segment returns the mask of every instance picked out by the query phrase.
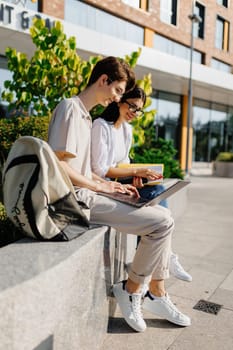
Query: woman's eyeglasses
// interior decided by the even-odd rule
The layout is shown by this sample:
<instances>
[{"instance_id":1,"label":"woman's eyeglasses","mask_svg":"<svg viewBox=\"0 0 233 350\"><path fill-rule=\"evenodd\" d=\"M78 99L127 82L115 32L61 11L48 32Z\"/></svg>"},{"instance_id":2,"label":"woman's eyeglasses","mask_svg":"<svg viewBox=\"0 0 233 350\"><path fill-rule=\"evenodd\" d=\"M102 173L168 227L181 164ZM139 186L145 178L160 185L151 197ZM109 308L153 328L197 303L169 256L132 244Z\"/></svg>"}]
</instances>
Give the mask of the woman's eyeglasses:
<instances>
[{"instance_id":1,"label":"woman's eyeglasses","mask_svg":"<svg viewBox=\"0 0 233 350\"><path fill-rule=\"evenodd\" d=\"M124 104L125 102L128 106L129 111L135 114L137 117L142 115L143 114L143 110L141 108L137 108L137 106L128 102L129 101L124 101Z\"/></svg>"}]
</instances>

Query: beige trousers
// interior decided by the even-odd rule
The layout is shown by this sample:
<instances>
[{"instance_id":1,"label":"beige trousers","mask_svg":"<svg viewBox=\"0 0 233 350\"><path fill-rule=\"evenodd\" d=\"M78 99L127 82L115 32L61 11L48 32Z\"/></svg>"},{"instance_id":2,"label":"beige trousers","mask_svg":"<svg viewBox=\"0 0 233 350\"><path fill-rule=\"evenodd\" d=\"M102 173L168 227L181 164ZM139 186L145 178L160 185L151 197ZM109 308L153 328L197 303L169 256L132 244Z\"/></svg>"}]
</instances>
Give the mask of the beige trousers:
<instances>
[{"instance_id":1,"label":"beige trousers","mask_svg":"<svg viewBox=\"0 0 233 350\"><path fill-rule=\"evenodd\" d=\"M97 194L86 189L80 189L77 194L78 200L85 202L90 209L90 222L97 224L108 225L125 234L133 234L141 236L140 242L135 254L129 273L129 278L136 283L148 283L151 279L162 280L169 277L169 260L171 249L171 237L174 226L174 221L171 215L170 210L159 205L139 208L136 208Z\"/></svg>"}]
</instances>

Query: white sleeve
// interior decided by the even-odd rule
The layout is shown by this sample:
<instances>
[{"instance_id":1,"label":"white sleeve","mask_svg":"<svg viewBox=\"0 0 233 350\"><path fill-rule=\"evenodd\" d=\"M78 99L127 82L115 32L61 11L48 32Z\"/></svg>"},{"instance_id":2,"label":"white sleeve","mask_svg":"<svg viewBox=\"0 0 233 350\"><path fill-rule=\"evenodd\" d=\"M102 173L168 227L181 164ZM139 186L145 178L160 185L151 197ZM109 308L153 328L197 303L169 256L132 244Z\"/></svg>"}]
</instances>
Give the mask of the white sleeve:
<instances>
[{"instance_id":1,"label":"white sleeve","mask_svg":"<svg viewBox=\"0 0 233 350\"><path fill-rule=\"evenodd\" d=\"M126 146L125 152L125 156L123 160L120 162L125 163L130 163L129 152L130 154L130 149L132 145L133 135L133 130L131 125L127 123L122 124L124 125L125 144Z\"/></svg>"},{"instance_id":2,"label":"white sleeve","mask_svg":"<svg viewBox=\"0 0 233 350\"><path fill-rule=\"evenodd\" d=\"M107 175L106 174L111 166L115 166L112 164L112 160L111 153L112 155L112 150L110 146L111 141L110 138L110 129L108 125L104 126L98 119L93 122L92 130L91 143L91 161L92 171L96 174L103 178Z\"/></svg>"},{"instance_id":3,"label":"white sleeve","mask_svg":"<svg viewBox=\"0 0 233 350\"><path fill-rule=\"evenodd\" d=\"M77 151L75 130L76 130L74 122L74 115L73 104L71 99L64 99L59 103L54 112L49 126L48 141L53 150L58 151L65 151L70 153L76 155Z\"/></svg>"}]
</instances>

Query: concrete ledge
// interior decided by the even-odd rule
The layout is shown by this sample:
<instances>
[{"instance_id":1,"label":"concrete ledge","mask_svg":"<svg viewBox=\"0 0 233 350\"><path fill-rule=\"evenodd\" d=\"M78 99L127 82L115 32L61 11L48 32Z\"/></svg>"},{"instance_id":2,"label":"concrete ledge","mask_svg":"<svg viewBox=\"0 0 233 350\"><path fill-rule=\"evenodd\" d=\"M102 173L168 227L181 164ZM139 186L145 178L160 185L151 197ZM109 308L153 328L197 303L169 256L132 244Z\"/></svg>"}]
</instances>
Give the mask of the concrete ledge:
<instances>
[{"instance_id":1,"label":"concrete ledge","mask_svg":"<svg viewBox=\"0 0 233 350\"><path fill-rule=\"evenodd\" d=\"M87 232L79 238L69 242L37 242L26 239L5 247L0 250L1 267L0 272L0 350L11 350L80 349L85 350L98 349L107 330L109 313L109 304L108 300L109 288L113 280L123 278L124 265L120 263L127 253L124 248L125 243L116 232L105 227L101 227Z\"/></svg>"},{"instance_id":2,"label":"concrete ledge","mask_svg":"<svg viewBox=\"0 0 233 350\"><path fill-rule=\"evenodd\" d=\"M183 214L187 206L188 198L189 185L188 185L168 198L168 206L172 213L173 218L176 220Z\"/></svg>"},{"instance_id":3,"label":"concrete ledge","mask_svg":"<svg viewBox=\"0 0 233 350\"><path fill-rule=\"evenodd\" d=\"M125 266L132 261L136 247L136 235L124 235L104 226L89 231L80 237L69 242L39 242L25 239L0 249L0 350L66 350L70 349L93 350L98 350L107 332L109 316L113 316L115 309L115 303L113 298L109 298L111 284L126 277ZM169 199L169 205L175 218L179 217L185 209L187 200L187 190L183 189Z\"/></svg>"},{"instance_id":4,"label":"concrete ledge","mask_svg":"<svg viewBox=\"0 0 233 350\"><path fill-rule=\"evenodd\" d=\"M213 173L215 176L222 177L228 177L232 178L233 176L233 162L215 161L213 165Z\"/></svg>"}]
</instances>

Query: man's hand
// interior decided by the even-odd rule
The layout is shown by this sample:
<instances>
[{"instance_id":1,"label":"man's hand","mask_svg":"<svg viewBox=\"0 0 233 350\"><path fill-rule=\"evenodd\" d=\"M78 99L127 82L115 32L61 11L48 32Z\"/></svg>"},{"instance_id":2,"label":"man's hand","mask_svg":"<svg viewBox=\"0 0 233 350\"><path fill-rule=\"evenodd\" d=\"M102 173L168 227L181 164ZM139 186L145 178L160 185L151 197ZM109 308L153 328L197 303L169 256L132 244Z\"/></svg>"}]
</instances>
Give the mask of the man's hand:
<instances>
[{"instance_id":1,"label":"man's hand","mask_svg":"<svg viewBox=\"0 0 233 350\"><path fill-rule=\"evenodd\" d=\"M140 196L140 195L137 189L134 185L126 184L124 185L123 185L126 191L126 195L127 194L131 196L135 196L133 197L139 198Z\"/></svg>"},{"instance_id":2,"label":"man's hand","mask_svg":"<svg viewBox=\"0 0 233 350\"><path fill-rule=\"evenodd\" d=\"M114 193L115 192L123 193L127 195L135 196L137 198L141 197L140 196L135 186L128 184L123 185L123 184L120 183L115 181L103 181L105 182L98 183L98 186L96 192Z\"/></svg>"}]
</instances>

